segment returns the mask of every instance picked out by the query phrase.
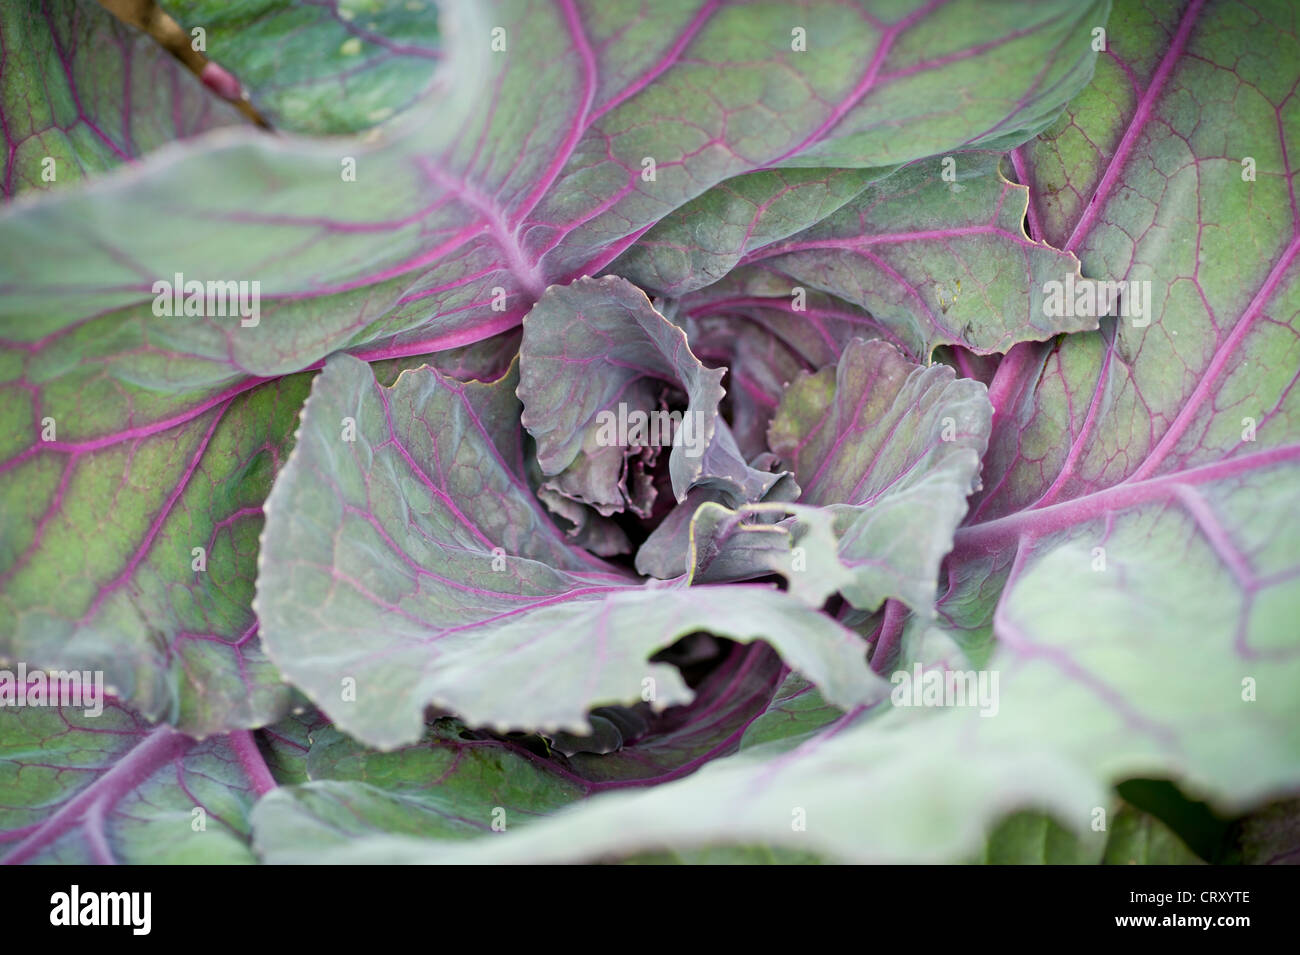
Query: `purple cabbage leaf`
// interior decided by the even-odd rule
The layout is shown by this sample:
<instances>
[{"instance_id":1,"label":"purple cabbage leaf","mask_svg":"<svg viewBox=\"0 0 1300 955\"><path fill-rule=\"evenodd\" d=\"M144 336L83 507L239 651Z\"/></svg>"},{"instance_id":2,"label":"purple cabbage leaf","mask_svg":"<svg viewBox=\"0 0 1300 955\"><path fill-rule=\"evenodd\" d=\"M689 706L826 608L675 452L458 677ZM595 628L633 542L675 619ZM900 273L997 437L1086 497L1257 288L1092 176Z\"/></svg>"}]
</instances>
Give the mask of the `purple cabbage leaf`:
<instances>
[{"instance_id":1,"label":"purple cabbage leaf","mask_svg":"<svg viewBox=\"0 0 1300 955\"><path fill-rule=\"evenodd\" d=\"M7 363L0 473L6 501L0 602L0 653L41 665L93 662L140 712L201 734L258 723L283 711L284 695L261 678L260 637L246 602L256 570L257 509L284 454L300 392L281 402L276 378L316 367L342 349L365 361L395 360L473 344L517 327L548 287L602 272L663 217L727 180L762 167L843 167L886 171L947 149L1017 142L1044 126L1088 79L1095 56L1085 41L1101 5L1020 3L989 13L966 4L910 4L888 15L833 1L802 9L799 30L854 55L817 56L794 48L789 13L774 5L663 3L605 18L577 3L446 3L424 23L422 46L442 51L425 96L405 109L410 83L394 83L383 107L364 90L366 108L393 108L394 118L355 138L307 138L236 127L166 144L86 185L12 202L0 214L0 327ZM275 41L291 26L289 4L262 4L263 16L213 22L212 52L256 78L287 51ZM192 282L244 282L235 315L186 315L182 292ZM35 64L6 59L16 89L28 89L55 64L49 55ZM6 26L5 45L18 47L47 28L31 16ZM583 538L607 554L623 546L613 528L594 525ZM349 26L309 19L303 34L337 40ZM329 73L299 57L294 77L315 88ZM49 599L72 553L78 585ZM175 4L173 10L189 28L212 6ZM31 113L25 97L9 97L4 126ZM385 29L411 42L411 27L396 13ZM226 432L245 437L245 450L220 453ZM120 502L109 530L100 515L107 501ZM390 49L373 30L362 49ZM277 52L256 56L242 47L260 42ZM273 102L251 87L253 102Z\"/></svg>"},{"instance_id":2,"label":"purple cabbage leaf","mask_svg":"<svg viewBox=\"0 0 1300 955\"><path fill-rule=\"evenodd\" d=\"M155 18L131 26L89 0L41 0L0 11L0 244L0 858L9 863L925 862L1178 864L1217 860L1177 817L1142 804L1130 781L1159 779L1236 820L1241 862L1292 859L1300 778L1299 513L1300 223L1291 158L1300 154L1300 26L1286 0L849 2L512 0L358 4L158 0ZM101 674L104 712L13 700L17 666ZM165 32L204 35L203 60L175 51ZM232 308L213 315L211 283L230 283Z\"/></svg>"},{"instance_id":3,"label":"purple cabbage leaf","mask_svg":"<svg viewBox=\"0 0 1300 955\"><path fill-rule=\"evenodd\" d=\"M1296 656L1291 625L1297 606L1293 401L1297 217L1288 156L1295 138L1294 72L1234 54L1259 29L1294 46L1295 30L1281 6L1249 14L1234 5L1189 3L1159 17L1136 5L1121 5L1097 79L1052 130L1013 153L1012 164L1044 201L1029 212L1031 232L1080 257L1083 274L1100 281L1151 282L1151 312L1104 318L1100 330L1017 347L1002 361L989 387L994 413L982 484L944 565L935 616L884 612L872 662L884 672L939 665L1000 673L999 715L987 720L971 709L870 708L837 731L798 737L794 747L750 749L660 788L598 799L517 836L460 848L406 844L401 857L426 860L581 860L650 850L759 845L859 861L949 860L980 852L994 822L1013 805L1038 807L1086 834L1095 809L1109 805L1103 786L1135 775L1168 775L1227 810L1246 809L1297 785ZM1130 824L1116 812L1109 858L1135 858ZM792 469L805 492L817 485L795 462ZM1260 171L1244 179L1242 155L1251 155ZM793 809L806 814L806 831L790 826ZM258 810L269 814L288 797L276 795Z\"/></svg>"}]
</instances>

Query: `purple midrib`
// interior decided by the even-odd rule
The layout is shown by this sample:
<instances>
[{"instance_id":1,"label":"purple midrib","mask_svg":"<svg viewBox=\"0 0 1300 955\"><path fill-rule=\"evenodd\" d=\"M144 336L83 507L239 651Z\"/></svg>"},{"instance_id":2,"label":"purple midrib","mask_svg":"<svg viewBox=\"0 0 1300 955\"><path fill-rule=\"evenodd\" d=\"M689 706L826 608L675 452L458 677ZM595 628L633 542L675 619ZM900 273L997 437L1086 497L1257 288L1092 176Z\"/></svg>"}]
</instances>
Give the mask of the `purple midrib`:
<instances>
[{"instance_id":1,"label":"purple midrib","mask_svg":"<svg viewBox=\"0 0 1300 955\"><path fill-rule=\"evenodd\" d=\"M1193 486L1230 478L1253 471L1300 460L1300 443L1296 443L1142 480L1131 480L1072 500L1032 510L1027 510L986 522L960 528L955 535L954 556L996 552L1015 543L1024 533L1036 537L1100 517L1109 512L1132 508L1148 502L1173 497L1180 486Z\"/></svg>"},{"instance_id":2,"label":"purple midrib","mask_svg":"<svg viewBox=\"0 0 1300 955\"><path fill-rule=\"evenodd\" d=\"M249 377L201 401L193 407L163 419L76 442L40 442L0 463L0 475L41 453L54 451L76 455L100 450L124 443L153 436L192 421L212 409L260 385L281 380L289 375L318 370L326 364L327 358L312 363L297 371L274 377ZM359 350L351 354L369 363L386 360L431 354L476 343L517 325L521 316L515 312L492 324L441 335L407 344Z\"/></svg>"},{"instance_id":3,"label":"purple midrib","mask_svg":"<svg viewBox=\"0 0 1300 955\"><path fill-rule=\"evenodd\" d=\"M1064 251L1074 252L1089 233L1098 212L1105 204L1152 112L1175 65L1180 58L1205 0L1192 0L1169 47L1140 102L1088 205L1064 246Z\"/></svg>"},{"instance_id":4,"label":"purple midrib","mask_svg":"<svg viewBox=\"0 0 1300 955\"><path fill-rule=\"evenodd\" d=\"M105 816L122 798L142 784L159 769L185 753L196 742L168 725L160 725L102 776L71 799L14 848L0 863L8 865L27 862L60 838L87 820L99 820L101 826ZM108 845L101 831L95 841L102 849Z\"/></svg>"}]
</instances>

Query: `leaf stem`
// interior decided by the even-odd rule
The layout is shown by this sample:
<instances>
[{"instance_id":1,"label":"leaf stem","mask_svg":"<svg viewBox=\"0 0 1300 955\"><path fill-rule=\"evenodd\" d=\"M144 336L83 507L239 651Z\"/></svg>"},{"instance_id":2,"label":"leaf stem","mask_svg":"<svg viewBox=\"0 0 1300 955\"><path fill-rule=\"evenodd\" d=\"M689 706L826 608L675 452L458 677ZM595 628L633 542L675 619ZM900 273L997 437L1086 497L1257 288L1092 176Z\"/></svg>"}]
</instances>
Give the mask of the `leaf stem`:
<instances>
[{"instance_id":1,"label":"leaf stem","mask_svg":"<svg viewBox=\"0 0 1300 955\"><path fill-rule=\"evenodd\" d=\"M888 599L885 604L884 615L879 634L871 658L871 669L879 674L884 672L884 667L891 662L897 651L908 609L897 599Z\"/></svg>"},{"instance_id":2,"label":"leaf stem","mask_svg":"<svg viewBox=\"0 0 1300 955\"><path fill-rule=\"evenodd\" d=\"M262 755L252 732L247 730L238 730L230 733L228 739L239 760L241 766L256 792L262 796L278 787Z\"/></svg>"},{"instance_id":3,"label":"leaf stem","mask_svg":"<svg viewBox=\"0 0 1300 955\"><path fill-rule=\"evenodd\" d=\"M110 810L128 793L142 784L167 763L182 756L196 741L163 723L154 729L124 757L98 779L75 795L0 861L7 865L26 862L79 825L88 825L92 831L89 835L98 862L107 862L108 842L103 833L104 821Z\"/></svg>"}]
</instances>

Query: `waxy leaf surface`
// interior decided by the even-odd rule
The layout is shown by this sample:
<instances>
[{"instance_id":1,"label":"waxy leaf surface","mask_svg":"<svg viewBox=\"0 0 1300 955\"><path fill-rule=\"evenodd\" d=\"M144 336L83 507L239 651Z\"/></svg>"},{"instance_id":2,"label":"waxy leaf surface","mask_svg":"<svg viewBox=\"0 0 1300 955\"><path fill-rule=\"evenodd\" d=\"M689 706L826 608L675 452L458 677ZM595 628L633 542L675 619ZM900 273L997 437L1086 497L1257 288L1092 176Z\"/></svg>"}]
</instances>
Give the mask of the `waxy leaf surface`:
<instances>
[{"instance_id":1,"label":"waxy leaf surface","mask_svg":"<svg viewBox=\"0 0 1300 955\"><path fill-rule=\"evenodd\" d=\"M689 701L689 692L675 668L646 661L652 653L699 629L743 641L765 639L842 705L863 702L877 690L856 634L767 586L732 588L649 586L568 545L523 478L523 442L513 374L492 384L455 382L428 368L405 372L390 389L380 387L364 362L338 357L319 376L307 405L296 449L268 503L256 605L265 642L280 669L346 731L373 745L391 747L417 738L425 705L444 705L472 725L584 731L590 707L648 696L659 706Z\"/></svg>"}]
</instances>

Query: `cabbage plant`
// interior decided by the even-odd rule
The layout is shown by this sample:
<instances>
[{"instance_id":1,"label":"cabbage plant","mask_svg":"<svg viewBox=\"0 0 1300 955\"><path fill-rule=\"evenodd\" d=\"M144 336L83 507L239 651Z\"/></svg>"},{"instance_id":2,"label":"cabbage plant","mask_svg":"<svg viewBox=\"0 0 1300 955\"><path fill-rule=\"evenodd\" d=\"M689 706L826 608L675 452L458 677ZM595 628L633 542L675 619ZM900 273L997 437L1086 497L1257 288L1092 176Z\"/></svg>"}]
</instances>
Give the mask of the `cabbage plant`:
<instances>
[{"instance_id":1,"label":"cabbage plant","mask_svg":"<svg viewBox=\"0 0 1300 955\"><path fill-rule=\"evenodd\" d=\"M1300 154L1300 25L1288 0L754 0L333 0L103 0L3 0L0 10L0 844L5 862L1254 862L1295 860L1300 766L1300 214L1293 163Z\"/></svg>"}]
</instances>

